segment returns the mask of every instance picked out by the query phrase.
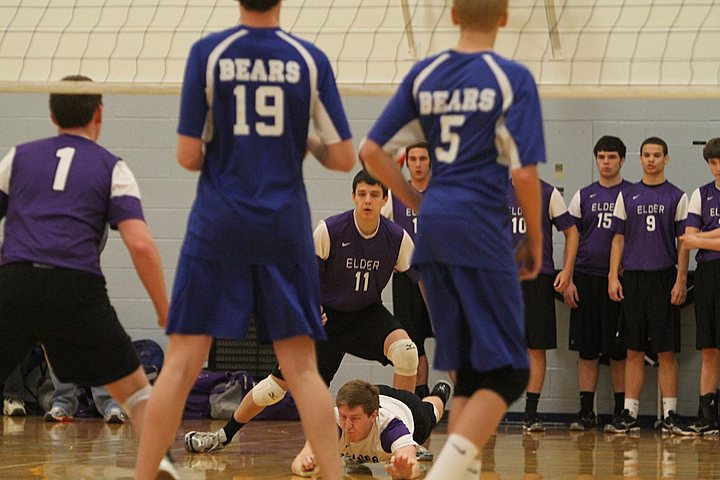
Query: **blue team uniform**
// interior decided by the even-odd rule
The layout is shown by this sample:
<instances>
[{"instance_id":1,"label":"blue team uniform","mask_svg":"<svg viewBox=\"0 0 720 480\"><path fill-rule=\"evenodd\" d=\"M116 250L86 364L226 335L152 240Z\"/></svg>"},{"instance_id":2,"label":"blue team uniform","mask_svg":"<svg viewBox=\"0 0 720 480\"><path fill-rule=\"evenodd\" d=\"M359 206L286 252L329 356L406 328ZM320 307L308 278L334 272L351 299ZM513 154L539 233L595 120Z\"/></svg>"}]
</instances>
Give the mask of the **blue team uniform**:
<instances>
[{"instance_id":1,"label":"blue team uniform","mask_svg":"<svg viewBox=\"0 0 720 480\"><path fill-rule=\"evenodd\" d=\"M168 332L196 333L243 338L248 315L253 312L261 323L270 322L272 332L260 327L259 333L264 340L307 334L322 338L319 314L319 286L313 251L310 214L302 174L302 163L307 147L308 128L311 121L324 144L335 144L351 137L329 61L323 53L311 44L276 28L252 28L241 26L207 36L194 44L189 56L184 80L178 133L206 141L205 160L189 220L172 301ZM288 289L273 287L284 280L290 284ZM196 295L189 289L204 288L203 295ZM260 286L255 281L270 282L266 287ZM275 290L274 296L264 293L268 289ZM278 291L286 291L288 297L278 295ZM303 292L298 299L292 290Z\"/></svg>"},{"instance_id":2,"label":"blue team uniform","mask_svg":"<svg viewBox=\"0 0 720 480\"><path fill-rule=\"evenodd\" d=\"M522 299L512 250L506 200L509 167L516 168L545 161L545 152L541 114L535 83L527 69L492 52L464 53L449 50L419 62L412 68L368 136L390 154L415 141L427 140L432 146L433 174L419 213L416 251L413 261L419 268L427 287L431 317L444 324L435 331L438 344L434 366L450 371L469 364L480 373L505 367L527 369L528 363L523 331Z\"/></svg>"}]
</instances>

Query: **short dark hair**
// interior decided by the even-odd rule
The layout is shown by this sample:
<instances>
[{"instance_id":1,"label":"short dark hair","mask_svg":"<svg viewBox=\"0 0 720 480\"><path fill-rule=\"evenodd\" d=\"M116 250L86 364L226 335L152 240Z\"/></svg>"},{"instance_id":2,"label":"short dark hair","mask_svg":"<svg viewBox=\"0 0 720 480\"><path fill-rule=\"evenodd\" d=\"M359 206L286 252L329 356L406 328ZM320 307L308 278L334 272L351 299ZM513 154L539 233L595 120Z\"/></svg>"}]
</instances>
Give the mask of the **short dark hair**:
<instances>
[{"instance_id":1,"label":"short dark hair","mask_svg":"<svg viewBox=\"0 0 720 480\"><path fill-rule=\"evenodd\" d=\"M83 127L89 124L93 117L98 107L102 105L102 95L98 94L66 94L54 93L50 95L49 104L50 110L57 124L62 128L68 128ZM91 78L81 75L73 75L62 78L62 81L85 82L92 82Z\"/></svg>"},{"instance_id":2,"label":"short dark hair","mask_svg":"<svg viewBox=\"0 0 720 480\"><path fill-rule=\"evenodd\" d=\"M620 138L614 136L610 136L606 135L601 137L596 143L594 147L593 152L594 156L597 156L598 152L602 151L609 152L617 152L621 158L625 158L626 154L626 146Z\"/></svg>"},{"instance_id":3,"label":"short dark hair","mask_svg":"<svg viewBox=\"0 0 720 480\"><path fill-rule=\"evenodd\" d=\"M279 3L280 0L239 0L240 3L245 9L253 11L267 11L269 10Z\"/></svg>"},{"instance_id":4,"label":"short dark hair","mask_svg":"<svg viewBox=\"0 0 720 480\"><path fill-rule=\"evenodd\" d=\"M336 407L346 406L351 409L358 406L362 406L364 413L369 416L373 414L379 407L379 396L380 392L378 387L362 380L352 380L343 385L339 390L336 397Z\"/></svg>"},{"instance_id":5,"label":"short dark hair","mask_svg":"<svg viewBox=\"0 0 720 480\"><path fill-rule=\"evenodd\" d=\"M720 159L720 137L715 137L708 140L703 150L703 156L706 162L709 162L710 159Z\"/></svg>"},{"instance_id":6,"label":"short dark hair","mask_svg":"<svg viewBox=\"0 0 720 480\"><path fill-rule=\"evenodd\" d=\"M363 168L355 176L353 180L352 187L352 192L355 193L357 185L362 182L371 185L379 185L382 189L384 198L388 195L388 190L386 186L380 182L370 174L367 170Z\"/></svg>"},{"instance_id":7,"label":"short dark hair","mask_svg":"<svg viewBox=\"0 0 720 480\"><path fill-rule=\"evenodd\" d=\"M643 141L641 145L640 152L642 154L643 147L646 145L659 145L662 147L664 155L668 155L669 150L666 142L662 139L658 137L653 136L648 138Z\"/></svg>"}]
</instances>

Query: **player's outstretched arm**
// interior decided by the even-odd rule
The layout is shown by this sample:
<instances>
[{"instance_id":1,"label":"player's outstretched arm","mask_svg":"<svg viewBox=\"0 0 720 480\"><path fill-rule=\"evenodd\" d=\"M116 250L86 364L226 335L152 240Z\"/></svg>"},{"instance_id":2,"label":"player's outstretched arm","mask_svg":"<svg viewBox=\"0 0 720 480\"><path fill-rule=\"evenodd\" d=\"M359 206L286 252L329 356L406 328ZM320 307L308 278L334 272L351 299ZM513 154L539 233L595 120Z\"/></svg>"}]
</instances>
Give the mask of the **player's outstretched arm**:
<instances>
[{"instance_id":1,"label":"player's outstretched arm","mask_svg":"<svg viewBox=\"0 0 720 480\"><path fill-rule=\"evenodd\" d=\"M320 138L315 135L308 135L308 149L313 156L324 166L329 169L347 172L354 168L356 156L354 146L351 139L344 140L334 144L328 145L323 144Z\"/></svg>"},{"instance_id":2,"label":"player's outstretched arm","mask_svg":"<svg viewBox=\"0 0 720 480\"><path fill-rule=\"evenodd\" d=\"M198 171L202 169L205 160L203 148L203 141L199 138L183 135L179 135L178 139L176 155L178 163L183 167L191 171Z\"/></svg>"},{"instance_id":3,"label":"player's outstretched arm","mask_svg":"<svg viewBox=\"0 0 720 480\"><path fill-rule=\"evenodd\" d=\"M511 173L518 203L522 210L527 228L523 244L517 254L517 258L521 263L519 275L521 280L528 280L536 278L540 270L542 262L542 247L541 208L541 191L539 178L535 164L513 169Z\"/></svg>"},{"instance_id":4,"label":"player's outstretched arm","mask_svg":"<svg viewBox=\"0 0 720 480\"><path fill-rule=\"evenodd\" d=\"M403 480L420 478L422 471L417 462L416 455L417 453L415 445L407 445L396 450L390 460L385 466L385 470L389 473L394 480Z\"/></svg>"},{"instance_id":5,"label":"player's outstretched arm","mask_svg":"<svg viewBox=\"0 0 720 480\"><path fill-rule=\"evenodd\" d=\"M381 182L408 206L418 212L422 199L422 195L418 192L407 182L395 160L388 154L375 142L369 139L365 139L362 143L359 153L360 159L371 175Z\"/></svg>"},{"instance_id":6,"label":"player's outstretched arm","mask_svg":"<svg viewBox=\"0 0 720 480\"><path fill-rule=\"evenodd\" d=\"M162 267L161 258L155 242L145 222L138 219L129 219L119 223L118 228L120 235L130 254L134 267L150 298L156 311L159 326L164 327L166 323L169 303Z\"/></svg>"},{"instance_id":7,"label":"player's outstretched arm","mask_svg":"<svg viewBox=\"0 0 720 480\"><path fill-rule=\"evenodd\" d=\"M314 472L316 467L315 458L310 444L306 441L305 445L292 462L291 467L293 474L301 477L308 476L309 473Z\"/></svg>"},{"instance_id":8,"label":"player's outstretched arm","mask_svg":"<svg viewBox=\"0 0 720 480\"><path fill-rule=\"evenodd\" d=\"M622 234L616 233L612 240L608 279L608 291L610 298L614 301L619 302L624 298L622 286L619 280L620 269L624 248L624 235Z\"/></svg>"}]
</instances>

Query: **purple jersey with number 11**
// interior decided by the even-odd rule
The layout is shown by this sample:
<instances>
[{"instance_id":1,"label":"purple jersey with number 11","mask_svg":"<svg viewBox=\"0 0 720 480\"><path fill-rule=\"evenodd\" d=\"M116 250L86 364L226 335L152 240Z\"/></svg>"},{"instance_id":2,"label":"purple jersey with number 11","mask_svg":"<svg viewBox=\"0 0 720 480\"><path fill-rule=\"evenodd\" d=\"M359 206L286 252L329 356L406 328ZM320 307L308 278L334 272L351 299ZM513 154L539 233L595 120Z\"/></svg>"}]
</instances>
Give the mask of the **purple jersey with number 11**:
<instances>
[{"instance_id":1,"label":"purple jersey with number 11","mask_svg":"<svg viewBox=\"0 0 720 480\"><path fill-rule=\"evenodd\" d=\"M277 28L252 28L241 25L225 31L209 35L195 43L190 53L184 79L178 134L202 139L206 142L205 159L182 253L195 257L249 264L270 264L312 261L313 255L310 214L302 174L302 165L307 149L308 128L311 120L320 139L326 145L338 143L351 137L329 61L321 51L311 44Z\"/></svg>"},{"instance_id":2,"label":"purple jersey with number 11","mask_svg":"<svg viewBox=\"0 0 720 480\"><path fill-rule=\"evenodd\" d=\"M103 276L100 269L100 251L105 238L107 223L114 229L122 221L130 219L143 219L139 190L134 177L125 162L91 140L81 136L64 134L58 136L20 145L12 149L0 163L0 218L6 218L2 251L2 264L17 262L31 262L84 271Z\"/></svg>"}]
</instances>

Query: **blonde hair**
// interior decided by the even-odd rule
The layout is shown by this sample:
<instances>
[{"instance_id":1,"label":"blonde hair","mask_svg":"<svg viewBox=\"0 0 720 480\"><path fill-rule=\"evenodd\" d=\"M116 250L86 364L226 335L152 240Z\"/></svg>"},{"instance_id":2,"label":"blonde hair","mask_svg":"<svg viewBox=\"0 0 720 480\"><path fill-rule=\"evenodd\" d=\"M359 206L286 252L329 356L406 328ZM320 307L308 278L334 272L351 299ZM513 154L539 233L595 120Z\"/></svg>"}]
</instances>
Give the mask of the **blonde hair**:
<instances>
[{"instance_id":1,"label":"blonde hair","mask_svg":"<svg viewBox=\"0 0 720 480\"><path fill-rule=\"evenodd\" d=\"M500 22L508 7L508 0L453 0L453 5L461 28L470 30L487 31L492 31L498 28Z\"/></svg>"}]
</instances>

